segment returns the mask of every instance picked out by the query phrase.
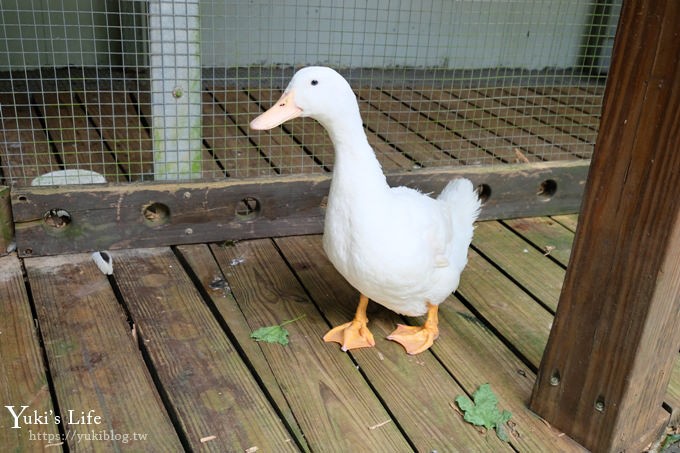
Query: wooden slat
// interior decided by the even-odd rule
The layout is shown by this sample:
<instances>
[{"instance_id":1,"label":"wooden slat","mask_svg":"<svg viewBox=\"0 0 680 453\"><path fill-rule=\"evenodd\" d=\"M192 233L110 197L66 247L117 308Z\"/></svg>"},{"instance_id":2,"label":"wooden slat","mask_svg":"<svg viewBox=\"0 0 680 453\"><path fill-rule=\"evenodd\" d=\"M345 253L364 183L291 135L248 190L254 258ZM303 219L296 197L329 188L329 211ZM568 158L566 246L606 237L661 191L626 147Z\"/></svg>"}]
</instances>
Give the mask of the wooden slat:
<instances>
[{"instance_id":1,"label":"wooden slat","mask_svg":"<svg viewBox=\"0 0 680 453\"><path fill-rule=\"evenodd\" d=\"M503 91L513 98L513 107L522 106L522 111L530 112L544 122L559 129L564 133L578 138L588 143L594 143L596 138L598 123L594 117L590 115L586 115L582 112L554 101L548 97L537 94L534 90L524 87L504 87Z\"/></svg>"},{"instance_id":2,"label":"wooden slat","mask_svg":"<svg viewBox=\"0 0 680 453\"><path fill-rule=\"evenodd\" d=\"M435 122L430 121L426 116L422 115L377 89L358 89L361 110L369 128L392 142L421 166L441 166L463 164L453 157L453 152L458 152L460 147L470 147L471 145ZM382 112L382 116L377 113Z\"/></svg>"},{"instance_id":3,"label":"wooden slat","mask_svg":"<svg viewBox=\"0 0 680 453\"><path fill-rule=\"evenodd\" d=\"M288 346L262 343L261 348L279 384L283 390L309 445L312 450L323 450L329 448L339 451L353 450L358 444L365 451L405 451L411 449L394 422L370 431L369 427L392 419L348 356L340 352L333 345L325 344L321 339L328 327L269 239L235 243L232 247L212 247L213 252L229 282L235 297L252 330L306 315L301 319L285 327L290 333Z\"/></svg>"},{"instance_id":4,"label":"wooden slat","mask_svg":"<svg viewBox=\"0 0 680 453\"><path fill-rule=\"evenodd\" d=\"M258 381L262 382L269 397L274 403L286 421L287 425L304 451L310 451L304 436L300 429L286 397L276 379L259 344L250 339L251 328L232 293L225 276L215 259L209 246L205 244L177 246L177 250L182 259L186 261L195 280L201 283L203 292L210 300L214 306L220 323L226 326L238 343L247 358L247 362L257 376ZM215 281L221 282L217 286L211 287Z\"/></svg>"},{"instance_id":5,"label":"wooden slat","mask_svg":"<svg viewBox=\"0 0 680 453\"><path fill-rule=\"evenodd\" d=\"M125 178L113 155L105 146L102 138L97 131L90 125L85 112L75 97L75 93L62 92L54 93L50 92L35 94L37 106L43 116L48 136L50 141L56 149L60 159L66 169L84 169L93 171L104 175L109 182L125 181Z\"/></svg>"},{"instance_id":6,"label":"wooden slat","mask_svg":"<svg viewBox=\"0 0 680 453\"><path fill-rule=\"evenodd\" d=\"M481 222L476 224L473 240L473 246L489 260L505 272L524 289L552 311L556 310L557 304L565 273L564 269L544 256L542 252L536 249L498 222Z\"/></svg>"},{"instance_id":7,"label":"wooden slat","mask_svg":"<svg viewBox=\"0 0 680 453\"><path fill-rule=\"evenodd\" d=\"M93 91L76 93L77 98L83 105L91 121L97 128L100 135L115 154L115 158L129 180L134 181L153 179L153 168L152 141L140 118L127 92Z\"/></svg>"},{"instance_id":8,"label":"wooden slat","mask_svg":"<svg viewBox=\"0 0 680 453\"><path fill-rule=\"evenodd\" d=\"M497 269L478 254L471 249L467 266L464 270L458 290L460 294L474 309L488 323L520 353L524 356L534 369L538 368L553 321L551 313L541 306L525 292L506 277Z\"/></svg>"},{"instance_id":9,"label":"wooden slat","mask_svg":"<svg viewBox=\"0 0 680 453\"><path fill-rule=\"evenodd\" d=\"M466 393L440 365L434 356L428 353L419 355L415 359L408 356L400 345L384 340L402 319L387 310L379 310L371 315L370 328L377 342L375 348L351 351L352 356L387 406L418 452L436 449L446 451L466 451L479 450L500 451L508 449L494 436L480 438L477 432L466 425L450 404L454 397ZM278 239L277 244L311 296L332 325L338 325L350 321L358 301L358 295L333 268L330 262L324 257L319 236L307 236ZM339 355L343 354L335 343L329 353ZM450 436L453 430L458 436Z\"/></svg>"},{"instance_id":10,"label":"wooden slat","mask_svg":"<svg viewBox=\"0 0 680 453\"><path fill-rule=\"evenodd\" d=\"M24 188L11 192L17 242L21 255L39 255L78 251L139 247L316 233L322 232L324 211L323 202L329 191L331 174L312 176L265 178L198 183L108 186L80 188L67 187L53 188ZM475 185L486 184L491 190L491 197L484 203L481 219L504 218L575 212L579 206L582 187L588 168L587 162L573 162L491 167L463 166L445 170L425 170L387 175L391 186L409 186L427 193L438 194L449 181L457 177L468 177ZM62 229L53 228L43 221L44 214L52 209L63 209L70 213L72 222ZM155 223L142 213L152 202L166 205L169 215ZM238 215L246 198L258 199L260 209L251 216ZM558 190L549 199L536 194L545 180L555 180Z\"/></svg>"},{"instance_id":11,"label":"wooden slat","mask_svg":"<svg viewBox=\"0 0 680 453\"><path fill-rule=\"evenodd\" d=\"M555 215L551 216L551 218L573 232L575 232L577 227L578 221L578 214L568 214L566 215Z\"/></svg>"},{"instance_id":12,"label":"wooden slat","mask_svg":"<svg viewBox=\"0 0 680 453\"><path fill-rule=\"evenodd\" d=\"M513 145L463 117L455 109L448 105L440 103L443 95L441 90L424 90L417 88L412 90L404 90L394 94L402 101L407 104L413 109L420 112L426 112L428 118L439 123L452 133L463 138L474 146L467 146L459 150L453 150L454 155L468 164L475 165L489 161L515 162L516 154L512 149ZM432 112L449 111L456 113L443 116Z\"/></svg>"},{"instance_id":13,"label":"wooden slat","mask_svg":"<svg viewBox=\"0 0 680 453\"><path fill-rule=\"evenodd\" d=\"M149 446L158 451L173 451L182 447L151 379L126 320L125 314L117 301L106 277L102 274L88 255L65 255L58 257L43 257L25 261L54 386L59 405L66 442L70 449L85 448L95 451L104 451L130 446L135 449L145 449ZM91 431L112 433L122 436L107 443L95 438L83 440L73 436L86 434ZM79 423L79 417L83 414L101 417L98 423L89 421Z\"/></svg>"},{"instance_id":14,"label":"wooden slat","mask_svg":"<svg viewBox=\"0 0 680 453\"><path fill-rule=\"evenodd\" d=\"M209 146L213 156L223 166L228 177L237 177L272 176L275 172L271 165L261 155L232 117L226 113L224 105L215 100L214 94L204 91L202 95L203 127L203 139Z\"/></svg>"},{"instance_id":15,"label":"wooden slat","mask_svg":"<svg viewBox=\"0 0 680 453\"><path fill-rule=\"evenodd\" d=\"M566 95L553 86L542 86L531 86L523 88L530 99L534 100L544 105L549 105L550 109L562 115L566 116L576 122L592 129L596 132L599 127L599 123L600 117L599 110L593 109L591 103L582 104L578 102L578 98ZM532 92L541 96L536 97L529 95ZM601 94L599 97L600 103L596 104L599 106L601 102Z\"/></svg>"},{"instance_id":16,"label":"wooden slat","mask_svg":"<svg viewBox=\"0 0 680 453\"><path fill-rule=\"evenodd\" d=\"M40 347L25 285L20 262L15 255L0 257L0 358L0 401L3 407L0 419L0 444L6 451L27 451L42 450L49 444L59 444L61 440L59 436L58 426L54 423L39 426L25 425L22 420L16 429L14 419L5 406L15 406L11 409L18 415L22 410L22 406L28 406L23 415L33 414L33 410L40 414L55 414L45 373ZM30 430L46 434L42 439L30 439Z\"/></svg>"},{"instance_id":17,"label":"wooden slat","mask_svg":"<svg viewBox=\"0 0 680 453\"><path fill-rule=\"evenodd\" d=\"M486 138L479 144L496 153L496 149L501 149L502 159L508 162L516 162L519 157L517 150L528 162L534 162L544 160L542 156L550 144L536 135L531 134L482 108L451 96L449 92L437 91L430 94L429 90L422 91L438 102L442 100L446 111L451 111L470 122L468 127L481 130ZM468 136L469 132L464 132Z\"/></svg>"},{"instance_id":18,"label":"wooden slat","mask_svg":"<svg viewBox=\"0 0 680 453\"><path fill-rule=\"evenodd\" d=\"M504 450L493 432L481 437L473 427L462 422L460 415L454 411L451 405L456 396L463 392L472 393L482 382L489 382L500 399L500 406L511 411L520 436L511 438L511 444L520 451L548 451L552 447L564 451L582 451L575 443L566 437L561 438L526 409L525 402L531 390L534 376L458 301L452 297L440 307L440 336L432 349L433 353L424 353L414 357L407 356L400 345L383 339L401 319L393 313L376 305L371 306L369 327L376 337L376 348L352 351L353 357L379 393L419 451L500 451ZM323 255L320 238L312 236L277 239L276 243L309 293L332 324L345 323L352 313L358 300L357 291L349 286ZM452 375L448 375L441 369L440 360Z\"/></svg>"},{"instance_id":19,"label":"wooden slat","mask_svg":"<svg viewBox=\"0 0 680 453\"><path fill-rule=\"evenodd\" d=\"M139 336L189 448L194 449L204 448L211 451L243 451L256 446L265 451L295 451L296 445L238 353L214 318L173 253L169 248L120 251L114 256L116 281L125 300ZM200 439L216 436L206 443Z\"/></svg>"},{"instance_id":20,"label":"wooden slat","mask_svg":"<svg viewBox=\"0 0 680 453\"><path fill-rule=\"evenodd\" d=\"M535 217L533 218L509 219L502 222L509 226L515 233L520 235L540 250L562 265L566 267L569 261L573 239L573 231L570 230L548 217Z\"/></svg>"},{"instance_id":21,"label":"wooden slat","mask_svg":"<svg viewBox=\"0 0 680 453\"><path fill-rule=\"evenodd\" d=\"M453 94L464 99L468 102L493 113L507 122L515 126L523 129L535 135L559 148L563 148L577 157L587 159L592 155L593 145L566 133L551 124L547 124L538 119L531 107L525 108L522 99L515 97L509 98L503 95L503 90L499 88L479 90L452 90ZM549 149L545 158L550 159L552 153Z\"/></svg>"},{"instance_id":22,"label":"wooden slat","mask_svg":"<svg viewBox=\"0 0 680 453\"><path fill-rule=\"evenodd\" d=\"M271 131L249 131L250 138L279 174L308 174L323 173L324 171L307 152L304 146L295 142L292 137L285 133L280 128L276 128ZM249 98L245 92L228 90L213 92L213 96L223 105L227 113L237 125L243 123L244 127L258 115L271 106L261 105Z\"/></svg>"},{"instance_id":23,"label":"wooden slat","mask_svg":"<svg viewBox=\"0 0 680 453\"><path fill-rule=\"evenodd\" d=\"M30 185L31 180L43 173L59 169L59 163L52 154L49 146L48 139L31 105L29 97L22 93L15 93L11 95L2 93L0 97L1 126L0 131L0 162L3 168L4 184L9 185Z\"/></svg>"}]
</instances>

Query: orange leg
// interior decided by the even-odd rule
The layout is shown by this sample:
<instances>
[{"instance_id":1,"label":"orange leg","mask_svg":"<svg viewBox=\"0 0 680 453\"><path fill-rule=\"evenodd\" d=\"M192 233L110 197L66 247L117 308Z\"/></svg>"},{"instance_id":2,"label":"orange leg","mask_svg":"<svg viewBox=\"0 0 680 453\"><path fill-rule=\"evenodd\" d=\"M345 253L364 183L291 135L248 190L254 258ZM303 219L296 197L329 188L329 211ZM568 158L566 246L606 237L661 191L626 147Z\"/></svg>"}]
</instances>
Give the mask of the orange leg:
<instances>
[{"instance_id":1,"label":"orange leg","mask_svg":"<svg viewBox=\"0 0 680 453\"><path fill-rule=\"evenodd\" d=\"M422 327L414 326L408 326L399 324L394 332L387 337L390 340L400 343L406 350L407 354L417 354L426 350L430 347L437 338L439 333L438 328L438 305L433 305L428 303L427 319Z\"/></svg>"},{"instance_id":2,"label":"orange leg","mask_svg":"<svg viewBox=\"0 0 680 453\"><path fill-rule=\"evenodd\" d=\"M336 327L330 330L323 338L325 342L336 342L341 344L343 351L360 348L374 346L375 342L372 334L367 327L368 319L366 314L366 310L368 305L368 298L361 293L359 304L357 308L355 316L352 321Z\"/></svg>"}]
</instances>

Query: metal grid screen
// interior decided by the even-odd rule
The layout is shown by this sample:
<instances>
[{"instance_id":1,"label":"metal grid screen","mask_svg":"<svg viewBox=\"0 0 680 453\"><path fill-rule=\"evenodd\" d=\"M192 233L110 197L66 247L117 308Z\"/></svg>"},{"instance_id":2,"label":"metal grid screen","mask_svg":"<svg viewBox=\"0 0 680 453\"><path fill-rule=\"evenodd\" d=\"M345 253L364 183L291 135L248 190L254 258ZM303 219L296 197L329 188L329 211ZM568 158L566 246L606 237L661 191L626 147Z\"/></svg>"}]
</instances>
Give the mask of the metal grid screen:
<instances>
[{"instance_id":1,"label":"metal grid screen","mask_svg":"<svg viewBox=\"0 0 680 453\"><path fill-rule=\"evenodd\" d=\"M358 96L367 133L386 172L459 165L487 165L589 158L592 152L620 1L423 0L419 1L378 0L349 2L178 0L3 0L0 9L0 96L2 128L0 132L0 183L7 185L52 184L212 178L239 178L329 172L333 164L333 149L321 127L309 119L297 119L271 132L249 132L248 122L277 99L296 68L314 63L333 67L348 78Z\"/></svg>"}]
</instances>

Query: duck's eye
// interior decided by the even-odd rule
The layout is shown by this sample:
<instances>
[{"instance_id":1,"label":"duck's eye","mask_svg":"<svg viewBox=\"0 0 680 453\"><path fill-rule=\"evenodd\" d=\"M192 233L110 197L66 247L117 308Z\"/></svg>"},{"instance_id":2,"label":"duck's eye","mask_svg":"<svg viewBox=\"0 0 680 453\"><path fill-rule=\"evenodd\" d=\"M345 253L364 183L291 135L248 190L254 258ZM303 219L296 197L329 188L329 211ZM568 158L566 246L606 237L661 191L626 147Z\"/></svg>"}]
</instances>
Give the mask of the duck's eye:
<instances>
[{"instance_id":1,"label":"duck's eye","mask_svg":"<svg viewBox=\"0 0 680 453\"><path fill-rule=\"evenodd\" d=\"M311 81L311 85L314 86L318 85L319 81L318 83L318 80L315 80L315 79Z\"/></svg>"}]
</instances>

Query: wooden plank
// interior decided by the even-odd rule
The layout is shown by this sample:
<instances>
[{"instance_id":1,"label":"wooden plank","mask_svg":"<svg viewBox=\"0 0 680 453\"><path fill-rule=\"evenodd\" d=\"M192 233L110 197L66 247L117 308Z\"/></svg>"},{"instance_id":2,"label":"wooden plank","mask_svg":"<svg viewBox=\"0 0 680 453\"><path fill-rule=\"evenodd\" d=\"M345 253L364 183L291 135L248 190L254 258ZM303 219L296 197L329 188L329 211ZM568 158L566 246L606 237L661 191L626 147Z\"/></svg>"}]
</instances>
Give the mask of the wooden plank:
<instances>
[{"instance_id":1,"label":"wooden plank","mask_svg":"<svg viewBox=\"0 0 680 453\"><path fill-rule=\"evenodd\" d=\"M109 182L125 181L126 179L111 152L105 146L101 136L88 122L87 116L80 103L74 98L75 94L67 92L49 93L35 93L37 107L43 117L50 142L56 148L59 158L65 169L84 169L94 171L103 175Z\"/></svg>"},{"instance_id":2,"label":"wooden plank","mask_svg":"<svg viewBox=\"0 0 680 453\"><path fill-rule=\"evenodd\" d=\"M680 2L639 0L625 3L622 10L603 109L602 123L590 172L572 254L555 322L531 401L531 407L552 424L563 429L593 451L640 451L664 429L669 417L660 410L680 345L680 254L680 204L676 195L666 188L680 186L680 154L667 151L680 148L680 92L674 88L680 85L680 42L677 35L677 25L680 21Z\"/></svg>"},{"instance_id":3,"label":"wooden plank","mask_svg":"<svg viewBox=\"0 0 680 453\"><path fill-rule=\"evenodd\" d=\"M123 250L115 255L116 266L115 277L141 342L153 366L166 398L184 436L187 448L215 451L242 451L255 447L265 451L296 451L296 446L276 412L262 392L251 373L199 294L170 248ZM200 439L216 436L207 442Z\"/></svg>"},{"instance_id":4,"label":"wooden plank","mask_svg":"<svg viewBox=\"0 0 680 453\"><path fill-rule=\"evenodd\" d=\"M359 94L374 105L380 110L385 112L396 120L410 128L413 132L427 139L448 155L455 158L457 163L474 164L476 158L482 157L486 158L490 156L477 146L447 128L438 121L441 116L447 117L454 114L440 108L434 104L423 99L414 100L410 90L388 89L367 89L359 90ZM451 163L445 159L439 163L433 162L429 164L446 165ZM434 108L437 110L416 110L430 108Z\"/></svg>"},{"instance_id":5,"label":"wooden plank","mask_svg":"<svg viewBox=\"0 0 680 453\"><path fill-rule=\"evenodd\" d=\"M468 164L475 165L486 163L491 160L493 162L515 162L516 155L512 149L512 144L468 120L452 107L440 102L443 95L442 90L423 90L419 88L400 91L397 95L401 101L406 103L414 110L425 113L431 120L439 123L454 134L459 136L474 146L468 146L453 154ZM431 112L452 111L456 114L442 116L438 113Z\"/></svg>"},{"instance_id":6,"label":"wooden plank","mask_svg":"<svg viewBox=\"0 0 680 453\"><path fill-rule=\"evenodd\" d=\"M368 428L392 419L348 355L340 352L332 345L324 343L321 338L329 327L307 296L270 239L235 243L232 247L212 247L213 252L229 282L234 295L249 324L251 329L275 324L304 315L304 317L287 326L290 342L286 347L278 344L261 343L260 346L295 415L309 445L313 451L329 448L338 451L350 451L360 444L363 451L405 451L411 448L394 423L388 423L378 429Z\"/></svg>"},{"instance_id":7,"label":"wooden plank","mask_svg":"<svg viewBox=\"0 0 680 453\"><path fill-rule=\"evenodd\" d=\"M578 220L578 214L568 214L566 215L555 215L551 216L551 218L573 232L575 232L577 228Z\"/></svg>"},{"instance_id":8,"label":"wooden plank","mask_svg":"<svg viewBox=\"0 0 680 453\"><path fill-rule=\"evenodd\" d=\"M59 163L51 152L47 137L32 107L28 95L21 93L8 94L4 93L0 95L0 162L3 170L4 184L9 185L30 185L32 179L43 173L59 169Z\"/></svg>"},{"instance_id":9,"label":"wooden plank","mask_svg":"<svg viewBox=\"0 0 680 453\"><path fill-rule=\"evenodd\" d=\"M276 173L271 166L261 155L242 130L225 111L225 107L214 98L212 94L204 91L202 96L203 128L203 140L207 143L214 158L221 164L227 176L236 178L262 176L272 176Z\"/></svg>"},{"instance_id":10,"label":"wooden plank","mask_svg":"<svg viewBox=\"0 0 680 453\"><path fill-rule=\"evenodd\" d=\"M106 143L108 148L115 154L115 159L129 181L149 180L153 179L153 144L151 139L132 103L128 93L124 92L98 91L88 91L86 92L76 93L76 98L83 106L89 118L97 129L99 134Z\"/></svg>"},{"instance_id":11,"label":"wooden plank","mask_svg":"<svg viewBox=\"0 0 680 453\"><path fill-rule=\"evenodd\" d=\"M394 322L404 322L393 313L372 304L370 327L377 341L376 348L351 351L352 356L377 390L413 443L416 451L504 451L493 432L481 437L472 426L465 424L451 406L453 399L464 392L471 394L482 382L490 382L503 408L511 410L520 436L511 437L511 445L520 451L582 451L575 443L566 437L561 437L527 410L525 402L531 391L533 375L496 337L457 300L452 297L440 307L440 336L431 350L435 353L426 353L413 357L407 356L399 345L382 339L394 328ZM353 313L358 297L357 292L337 272L325 257L319 236L276 239L277 244L296 274L331 324L344 323ZM451 375L444 373L439 362L443 362Z\"/></svg>"},{"instance_id":12,"label":"wooden plank","mask_svg":"<svg viewBox=\"0 0 680 453\"><path fill-rule=\"evenodd\" d=\"M506 87L502 90L515 99L517 103L513 102L513 107L522 106L521 110L527 112L531 111L534 115L542 121L562 131L566 134L574 136L588 143L594 143L597 135L597 128L599 123L596 118L579 111L573 108L565 106L557 102L546 96L542 96L532 89L524 87Z\"/></svg>"},{"instance_id":13,"label":"wooden plank","mask_svg":"<svg viewBox=\"0 0 680 453\"><path fill-rule=\"evenodd\" d=\"M322 232L325 200L330 186L330 175L318 175L204 183L135 185L45 188L24 188L12 192L12 205L18 249L23 257L78 251L139 247L316 233ZM587 162L569 162L495 167L477 167L469 166L446 169L433 169L388 175L388 182L393 186L408 186L437 195L452 178L469 177L475 185L485 184L491 195L482 208L481 219L503 218L575 212L580 204L582 185L588 169ZM66 228L56 228L42 218L52 209L66 210L72 218ZM536 195L544 181L554 181L558 190L551 196ZM151 205L165 207L164 215L144 211ZM251 212L244 212L244 200L251 200Z\"/></svg>"},{"instance_id":14,"label":"wooden plank","mask_svg":"<svg viewBox=\"0 0 680 453\"><path fill-rule=\"evenodd\" d=\"M16 415L22 412L22 406L29 406L24 410L25 414L56 414L52 402L48 385L36 328L30 306L20 262L15 255L0 257L0 292L2 299L0 306L0 380L0 398L3 408L0 418L0 443L6 451L41 451L51 444L58 444L61 440L57 425L53 423L38 426L28 425L21 422L17 425L7 406L11 406ZM30 438L33 431L43 434L42 438Z\"/></svg>"},{"instance_id":15,"label":"wooden plank","mask_svg":"<svg viewBox=\"0 0 680 453\"><path fill-rule=\"evenodd\" d=\"M70 449L81 448L97 451L108 451L125 447L145 449L149 446L158 451L176 451L182 447L148 372L126 320L126 316L106 278L96 266L88 254L28 259L25 263L57 399L66 443ZM83 437L92 432L110 434L111 441L103 441L96 437ZM81 419L83 415L101 418Z\"/></svg>"},{"instance_id":16,"label":"wooden plank","mask_svg":"<svg viewBox=\"0 0 680 453\"><path fill-rule=\"evenodd\" d=\"M291 431L304 451L309 451L309 447L293 413L291 408L275 377L259 344L249 337L252 330L232 293L225 276L215 259L209 246L205 244L177 246L178 253L189 266L193 281L201 282L203 295L209 298L219 315L218 320L219 324L225 325L247 358L248 365L253 369L258 381L262 382L269 398L286 421L287 426ZM228 246L221 243L220 247ZM233 263L238 264L239 259ZM216 280L220 283L215 285Z\"/></svg>"},{"instance_id":17,"label":"wooden plank","mask_svg":"<svg viewBox=\"0 0 680 453\"><path fill-rule=\"evenodd\" d=\"M249 131L249 137L256 145L260 151L279 174L313 174L324 173L324 169L315 162L303 144L298 144L286 133L279 128L275 128L271 131ZM213 95L224 107L226 112L236 124L247 124L258 115L270 107L270 105L262 105L250 99L245 92L232 90L222 91L214 90Z\"/></svg>"},{"instance_id":18,"label":"wooden plank","mask_svg":"<svg viewBox=\"0 0 680 453\"><path fill-rule=\"evenodd\" d=\"M502 89L495 88L480 90L452 90L452 93L479 107L483 108L513 125L529 132L552 144L556 147L564 149L578 158L587 159L592 155L593 145L570 135L551 124L546 124L535 117L535 112L530 108L524 108L521 98L503 96ZM560 157L553 151L547 150L545 158L547 159Z\"/></svg>"},{"instance_id":19,"label":"wooden plank","mask_svg":"<svg viewBox=\"0 0 680 453\"><path fill-rule=\"evenodd\" d=\"M573 232L565 227L561 224L548 217L535 217L533 218L509 219L502 222L510 227L514 232L533 244L537 248L557 262L566 267L569 261L573 239ZM562 286L562 282L560 282L560 287Z\"/></svg>"},{"instance_id":20,"label":"wooden plank","mask_svg":"<svg viewBox=\"0 0 680 453\"><path fill-rule=\"evenodd\" d=\"M507 122L501 117L492 114L484 109L460 99L453 97L447 92L437 91L430 96L438 101L443 100L446 107L445 111L454 111L459 116L470 122L470 128L480 129L490 141L478 144L491 148L504 150L503 160L509 162L518 162L519 155L517 151L521 153L522 159L531 162L545 160L540 156L545 153L545 148L552 145L536 136L516 127L512 124ZM494 139L491 135L498 137Z\"/></svg>"},{"instance_id":21,"label":"wooden plank","mask_svg":"<svg viewBox=\"0 0 680 453\"><path fill-rule=\"evenodd\" d=\"M564 269L545 256L543 252L538 250L498 222L477 222L472 243L476 250L501 269L526 291L532 295L554 313L556 309L564 277Z\"/></svg>"},{"instance_id":22,"label":"wooden plank","mask_svg":"<svg viewBox=\"0 0 680 453\"><path fill-rule=\"evenodd\" d=\"M420 167L448 165L455 165L456 161L451 157L423 138L415 134L404 125L388 116L379 109L364 100L359 100L359 106L362 118L368 128L406 155Z\"/></svg>"},{"instance_id":23,"label":"wooden plank","mask_svg":"<svg viewBox=\"0 0 680 453\"><path fill-rule=\"evenodd\" d=\"M669 407L671 411L671 415L670 424L672 425L680 422L680 354L675 361L666 395L664 401Z\"/></svg>"},{"instance_id":24,"label":"wooden plank","mask_svg":"<svg viewBox=\"0 0 680 453\"><path fill-rule=\"evenodd\" d=\"M553 321L552 314L506 277L494 266L473 250L471 249L467 266L464 271L457 291L474 309L475 314L485 320L490 325L504 338L529 362L534 370L538 368Z\"/></svg>"},{"instance_id":25,"label":"wooden plank","mask_svg":"<svg viewBox=\"0 0 680 453\"><path fill-rule=\"evenodd\" d=\"M574 121L590 128L596 131L599 129L600 117L600 113L599 109L593 109L591 103L580 104L578 99L563 93L553 86L531 86L525 89L541 96L537 99L543 104L550 104L550 109L562 115L567 116ZM529 99L535 99L530 96Z\"/></svg>"},{"instance_id":26,"label":"wooden plank","mask_svg":"<svg viewBox=\"0 0 680 453\"><path fill-rule=\"evenodd\" d=\"M509 449L494 436L480 437L476 431L470 428L450 406L452 399L465 392L439 364L434 356L430 353L418 355L415 359L405 354L402 347L384 339L402 320L392 312L381 310L371 314L370 328L377 342L376 348L350 351L352 356L387 406L417 451L430 451L434 449L448 451L470 451L477 450L500 451ZM358 301L358 293L346 283L324 256L319 236L280 238L276 242L298 277L325 317L333 325L339 325L351 320ZM336 344L330 353L342 354Z\"/></svg>"}]
</instances>

